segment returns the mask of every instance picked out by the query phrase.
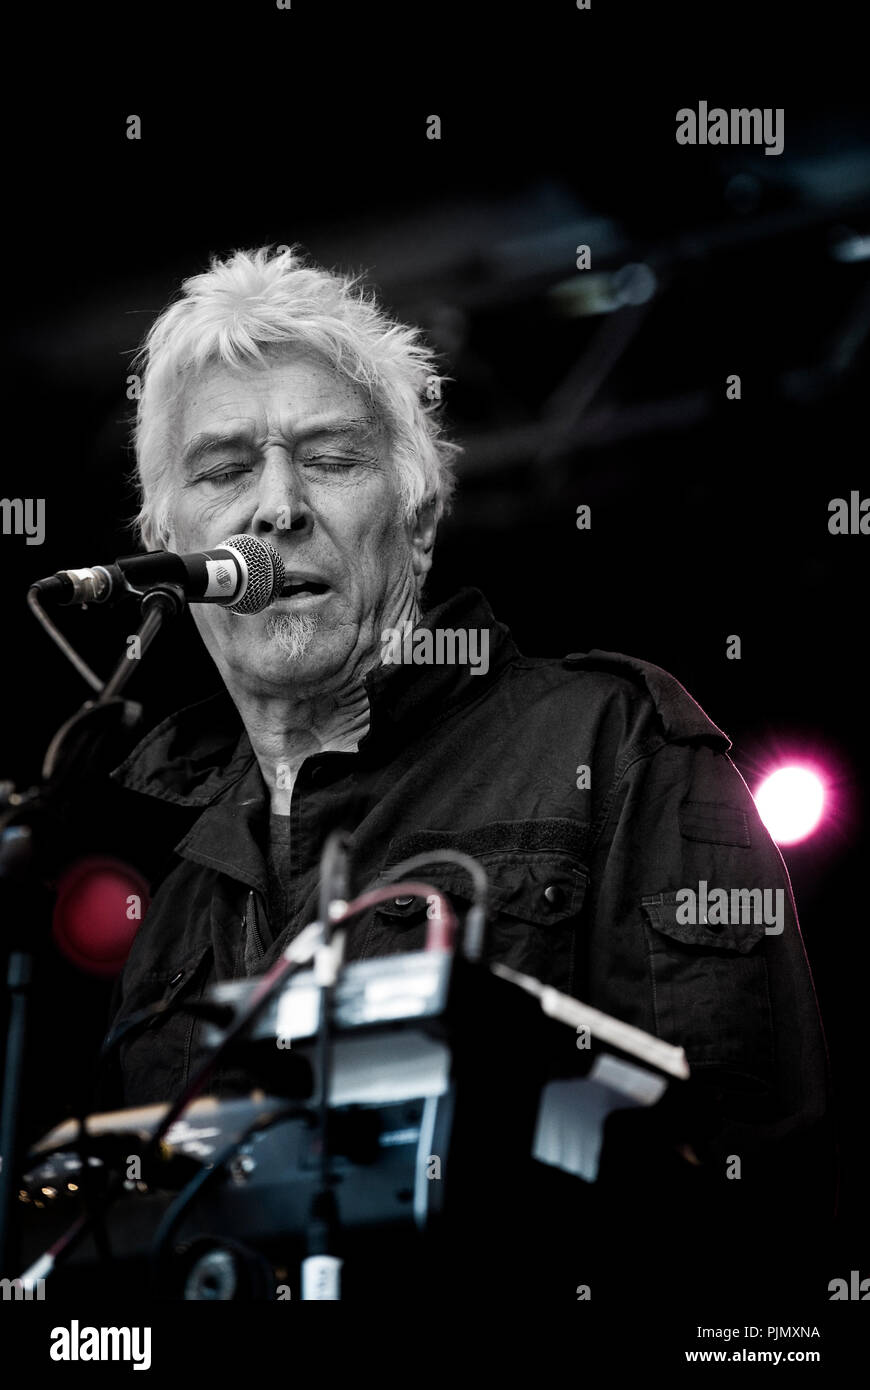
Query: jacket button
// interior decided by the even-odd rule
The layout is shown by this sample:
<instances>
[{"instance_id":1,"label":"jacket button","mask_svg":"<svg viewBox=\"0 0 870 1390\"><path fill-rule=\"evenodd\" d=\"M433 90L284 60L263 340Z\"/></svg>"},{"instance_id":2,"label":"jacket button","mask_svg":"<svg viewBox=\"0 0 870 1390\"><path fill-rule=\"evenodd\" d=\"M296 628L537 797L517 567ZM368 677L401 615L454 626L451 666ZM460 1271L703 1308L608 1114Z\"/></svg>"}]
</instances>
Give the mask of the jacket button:
<instances>
[{"instance_id":1,"label":"jacket button","mask_svg":"<svg viewBox=\"0 0 870 1390\"><path fill-rule=\"evenodd\" d=\"M565 898L564 890L559 885L551 884L544 889L544 896L546 900L552 907L556 908L560 907L564 904Z\"/></svg>"}]
</instances>

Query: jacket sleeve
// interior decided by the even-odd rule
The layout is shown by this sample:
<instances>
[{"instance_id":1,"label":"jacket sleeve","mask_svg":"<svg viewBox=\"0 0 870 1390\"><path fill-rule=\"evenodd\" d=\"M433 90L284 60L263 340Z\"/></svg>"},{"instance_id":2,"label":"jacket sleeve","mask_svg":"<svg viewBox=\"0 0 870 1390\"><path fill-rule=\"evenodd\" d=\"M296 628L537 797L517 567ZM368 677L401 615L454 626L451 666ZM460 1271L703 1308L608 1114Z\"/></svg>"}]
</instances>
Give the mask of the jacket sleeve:
<instances>
[{"instance_id":1,"label":"jacket sleeve","mask_svg":"<svg viewBox=\"0 0 870 1390\"><path fill-rule=\"evenodd\" d=\"M830 1084L825 1039L788 874L780 853L762 823L749 790L730 758L713 740L645 737L627 751L601 813L590 859L588 976L591 1002L685 1049L693 1076L688 1090L697 1098L695 1147L713 1174L739 1171L745 1187L787 1204L792 1188L821 1216L830 1215L834 1197L833 1149L828 1130Z\"/></svg>"}]
</instances>

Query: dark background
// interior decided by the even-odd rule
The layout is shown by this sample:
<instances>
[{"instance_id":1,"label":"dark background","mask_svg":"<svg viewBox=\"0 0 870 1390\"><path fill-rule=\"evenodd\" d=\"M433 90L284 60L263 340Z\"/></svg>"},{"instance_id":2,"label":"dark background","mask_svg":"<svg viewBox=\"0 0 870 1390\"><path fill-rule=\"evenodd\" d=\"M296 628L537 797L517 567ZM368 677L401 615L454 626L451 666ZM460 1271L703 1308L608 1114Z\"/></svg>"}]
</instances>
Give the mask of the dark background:
<instances>
[{"instance_id":1,"label":"dark background","mask_svg":"<svg viewBox=\"0 0 870 1390\"><path fill-rule=\"evenodd\" d=\"M866 576L870 537L829 535L828 501L869 486L865 421L870 292L870 121L843 84L840 100L790 101L774 79L701 81L688 70L639 83L613 65L613 44L597 53L591 19L581 55L563 52L587 17L563 10L546 46L541 36L507 68L495 48L472 59L458 30L448 63L404 62L370 44L366 78L352 64L353 31L343 29L348 78L337 81L334 52L310 42L310 18L298 4L292 16L263 9L255 18L265 45L288 44L284 74L235 81L230 40L202 63L195 39L173 39L157 63L137 63L133 20L124 62L84 68L22 94L6 171L17 198L7 275L6 442L2 495L46 498L47 534L41 549L14 535L0 539L4 665L1 774L29 786L51 734L88 693L25 609L27 583L60 567L95 564L135 548L125 521L135 513L126 388L132 352L182 279L234 247L298 243L320 263L364 272L396 315L425 328L453 379L444 398L453 437L464 446L454 515L442 525L429 595L434 603L461 584L478 585L527 653L558 654L597 647L630 653L671 670L734 741L732 756L750 784L781 755L815 755L833 777L831 816L806 844L784 850L829 1037L843 1144L840 1242L847 1269L857 1267L866 1229L864 1121L867 912ZM34 1036L25 1125L32 1132L68 1113L105 1024L108 991L49 953L43 969L43 1010ZM212 687L215 678L187 620L164 635L130 688L151 723ZM785 107L785 150L676 146L675 110L703 98L716 105ZM107 673L133 624L129 610L65 612L62 628L98 671ZM581 312L590 280L641 262L655 274L649 302L602 315ZM577 244L592 246L592 271L575 270ZM741 375L742 400L725 400L727 374ZM124 138L129 114L142 116L142 140ZM441 115L442 140L426 140L426 117ZM580 503L592 506L592 531L574 525ZM741 635L742 660L726 660L728 635ZM842 259L862 236L864 260Z\"/></svg>"}]
</instances>

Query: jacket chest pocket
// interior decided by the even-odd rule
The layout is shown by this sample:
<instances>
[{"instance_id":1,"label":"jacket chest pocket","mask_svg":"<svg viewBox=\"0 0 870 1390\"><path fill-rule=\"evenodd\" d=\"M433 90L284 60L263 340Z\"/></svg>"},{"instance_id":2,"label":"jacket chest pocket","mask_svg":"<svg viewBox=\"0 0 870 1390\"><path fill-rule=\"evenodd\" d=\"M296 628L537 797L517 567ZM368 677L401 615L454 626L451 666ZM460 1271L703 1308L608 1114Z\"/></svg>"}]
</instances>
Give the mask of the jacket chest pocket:
<instances>
[{"instance_id":1,"label":"jacket chest pocket","mask_svg":"<svg viewBox=\"0 0 870 1390\"><path fill-rule=\"evenodd\" d=\"M722 1068L767 1086L773 1071L773 1028L764 945L765 931L763 923L741 922L720 925L679 921L675 892L665 892L642 899L651 976L656 1034L685 1048L691 1066Z\"/></svg>"},{"instance_id":2,"label":"jacket chest pocket","mask_svg":"<svg viewBox=\"0 0 870 1390\"><path fill-rule=\"evenodd\" d=\"M490 963L504 964L569 993L574 981L576 932L588 882L587 869L571 847L579 841L579 828L570 821L543 821L504 823L461 832L420 832L391 842L386 863L378 878L385 883L395 876L389 866L418 853L433 854L432 866L416 870L413 877L430 882L448 895L461 925L472 902L469 874L457 864L437 861L437 851L449 848L470 854L480 862L489 880L489 909L483 957ZM426 937L426 900L399 895L374 913L356 954L357 958L424 949Z\"/></svg>"}]
</instances>

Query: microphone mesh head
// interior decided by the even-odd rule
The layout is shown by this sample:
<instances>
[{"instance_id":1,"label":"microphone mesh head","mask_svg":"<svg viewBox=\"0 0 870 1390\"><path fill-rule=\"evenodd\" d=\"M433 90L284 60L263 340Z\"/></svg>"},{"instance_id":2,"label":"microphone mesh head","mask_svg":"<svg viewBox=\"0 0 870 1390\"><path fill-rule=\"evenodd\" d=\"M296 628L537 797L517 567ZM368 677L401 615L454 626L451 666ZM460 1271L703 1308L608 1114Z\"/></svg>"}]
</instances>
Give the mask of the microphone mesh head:
<instances>
[{"instance_id":1,"label":"microphone mesh head","mask_svg":"<svg viewBox=\"0 0 870 1390\"><path fill-rule=\"evenodd\" d=\"M285 566L278 552L267 542L249 535L242 534L233 536L223 542L223 546L236 548L243 556L248 567L248 583L242 597L236 602L228 606L230 612L245 615L258 614L267 608L280 594L286 579Z\"/></svg>"}]
</instances>

